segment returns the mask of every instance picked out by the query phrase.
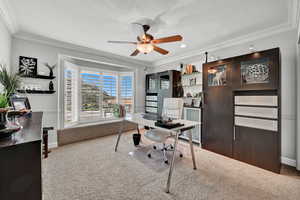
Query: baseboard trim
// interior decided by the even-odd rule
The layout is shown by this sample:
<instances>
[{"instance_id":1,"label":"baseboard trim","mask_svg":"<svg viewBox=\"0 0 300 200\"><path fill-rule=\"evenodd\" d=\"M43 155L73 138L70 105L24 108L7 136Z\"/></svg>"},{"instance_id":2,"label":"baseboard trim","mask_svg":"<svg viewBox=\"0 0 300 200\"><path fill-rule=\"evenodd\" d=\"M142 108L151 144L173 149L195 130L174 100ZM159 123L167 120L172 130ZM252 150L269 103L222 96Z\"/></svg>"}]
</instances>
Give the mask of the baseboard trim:
<instances>
[{"instance_id":1,"label":"baseboard trim","mask_svg":"<svg viewBox=\"0 0 300 200\"><path fill-rule=\"evenodd\" d=\"M294 167L296 167L296 160L285 157L281 157L281 163L284 164Z\"/></svg>"},{"instance_id":2,"label":"baseboard trim","mask_svg":"<svg viewBox=\"0 0 300 200\"><path fill-rule=\"evenodd\" d=\"M49 149L57 148L58 146L58 144L56 143L49 143L48 146Z\"/></svg>"}]
</instances>

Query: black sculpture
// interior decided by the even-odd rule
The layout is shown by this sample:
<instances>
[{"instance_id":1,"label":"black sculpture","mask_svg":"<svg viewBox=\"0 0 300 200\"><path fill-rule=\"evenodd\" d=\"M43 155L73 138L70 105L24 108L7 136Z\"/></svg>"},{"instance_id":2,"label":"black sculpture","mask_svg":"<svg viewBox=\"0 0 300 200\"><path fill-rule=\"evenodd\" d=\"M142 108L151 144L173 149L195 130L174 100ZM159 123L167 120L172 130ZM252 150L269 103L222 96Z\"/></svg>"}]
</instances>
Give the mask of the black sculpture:
<instances>
[{"instance_id":1,"label":"black sculpture","mask_svg":"<svg viewBox=\"0 0 300 200\"><path fill-rule=\"evenodd\" d=\"M49 77L53 77L53 70L56 66L56 64L51 66L52 65L50 65L47 63L45 63L45 66L49 69L50 73L49 71Z\"/></svg>"}]
</instances>

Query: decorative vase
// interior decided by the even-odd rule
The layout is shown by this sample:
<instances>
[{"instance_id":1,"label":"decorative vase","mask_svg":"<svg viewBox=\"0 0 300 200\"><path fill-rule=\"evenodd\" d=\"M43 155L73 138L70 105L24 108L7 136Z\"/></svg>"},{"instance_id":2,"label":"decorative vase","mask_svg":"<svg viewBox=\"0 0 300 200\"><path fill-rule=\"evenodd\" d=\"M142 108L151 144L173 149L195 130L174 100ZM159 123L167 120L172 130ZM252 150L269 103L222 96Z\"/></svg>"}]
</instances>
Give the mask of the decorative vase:
<instances>
[{"instance_id":1,"label":"decorative vase","mask_svg":"<svg viewBox=\"0 0 300 200\"><path fill-rule=\"evenodd\" d=\"M0 130L5 129L6 128L7 120L7 109L1 108L0 109Z\"/></svg>"},{"instance_id":2,"label":"decorative vase","mask_svg":"<svg viewBox=\"0 0 300 200\"><path fill-rule=\"evenodd\" d=\"M141 134L137 133L136 133L134 134L133 135L133 141L135 146L138 146L140 142L141 138Z\"/></svg>"},{"instance_id":3,"label":"decorative vase","mask_svg":"<svg viewBox=\"0 0 300 200\"><path fill-rule=\"evenodd\" d=\"M51 69L50 68L49 77L53 77L53 70Z\"/></svg>"},{"instance_id":4,"label":"decorative vase","mask_svg":"<svg viewBox=\"0 0 300 200\"><path fill-rule=\"evenodd\" d=\"M53 91L54 89L54 85L52 81L50 81L49 86L49 91Z\"/></svg>"}]
</instances>

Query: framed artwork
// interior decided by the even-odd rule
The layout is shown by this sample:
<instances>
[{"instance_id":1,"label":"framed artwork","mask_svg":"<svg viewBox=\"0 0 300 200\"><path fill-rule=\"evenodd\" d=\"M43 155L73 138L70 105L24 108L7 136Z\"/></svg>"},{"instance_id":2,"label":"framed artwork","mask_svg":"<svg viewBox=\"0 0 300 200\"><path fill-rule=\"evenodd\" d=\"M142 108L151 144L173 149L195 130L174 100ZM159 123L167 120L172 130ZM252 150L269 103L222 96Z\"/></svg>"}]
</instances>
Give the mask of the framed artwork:
<instances>
[{"instance_id":1,"label":"framed artwork","mask_svg":"<svg viewBox=\"0 0 300 200\"><path fill-rule=\"evenodd\" d=\"M225 65L221 65L219 66L213 67L213 73L208 73L208 86L222 86L226 85L227 80L226 75L226 70L227 66Z\"/></svg>"},{"instance_id":2,"label":"framed artwork","mask_svg":"<svg viewBox=\"0 0 300 200\"><path fill-rule=\"evenodd\" d=\"M29 101L27 97L11 97L10 100L12 107L13 105L14 110L20 110L25 109L30 110L31 108Z\"/></svg>"},{"instance_id":3,"label":"framed artwork","mask_svg":"<svg viewBox=\"0 0 300 200\"><path fill-rule=\"evenodd\" d=\"M37 58L34 58L21 56L19 58L19 72L20 76L29 77L35 77L37 74Z\"/></svg>"},{"instance_id":4,"label":"framed artwork","mask_svg":"<svg viewBox=\"0 0 300 200\"><path fill-rule=\"evenodd\" d=\"M241 62L241 78L242 84L252 84L269 83L270 81L270 70L269 59L267 58L260 58L262 59L258 59L249 61Z\"/></svg>"}]
</instances>

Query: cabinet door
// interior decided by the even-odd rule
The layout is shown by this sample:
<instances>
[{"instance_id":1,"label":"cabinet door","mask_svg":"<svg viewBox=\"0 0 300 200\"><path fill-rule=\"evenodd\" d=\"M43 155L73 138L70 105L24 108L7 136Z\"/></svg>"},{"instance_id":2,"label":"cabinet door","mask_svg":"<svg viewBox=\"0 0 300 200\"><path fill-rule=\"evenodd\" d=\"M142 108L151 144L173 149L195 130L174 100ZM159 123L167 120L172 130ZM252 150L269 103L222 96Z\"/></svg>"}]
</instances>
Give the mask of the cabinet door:
<instances>
[{"instance_id":1,"label":"cabinet door","mask_svg":"<svg viewBox=\"0 0 300 200\"><path fill-rule=\"evenodd\" d=\"M215 62L213 63L203 64L203 89L204 93L203 114L203 123L202 142L203 148L227 156L232 157L233 126L233 97L231 85L231 74L232 66L231 62L222 63ZM225 72L222 74L220 73Z\"/></svg>"},{"instance_id":2,"label":"cabinet door","mask_svg":"<svg viewBox=\"0 0 300 200\"><path fill-rule=\"evenodd\" d=\"M278 132L274 131L253 128L240 126L235 126L234 154L234 158L238 160L278 173L280 172L280 165L279 144L278 138L277 136Z\"/></svg>"},{"instance_id":3,"label":"cabinet door","mask_svg":"<svg viewBox=\"0 0 300 200\"><path fill-rule=\"evenodd\" d=\"M233 69L233 90L274 90L278 89L279 85L280 76L279 66L280 66L279 59L279 48L269 50L255 53L247 55L241 56L235 59L235 66Z\"/></svg>"},{"instance_id":4,"label":"cabinet door","mask_svg":"<svg viewBox=\"0 0 300 200\"><path fill-rule=\"evenodd\" d=\"M146 75L146 89L147 93L157 93L158 91L158 78L157 74L150 74Z\"/></svg>"}]
</instances>

